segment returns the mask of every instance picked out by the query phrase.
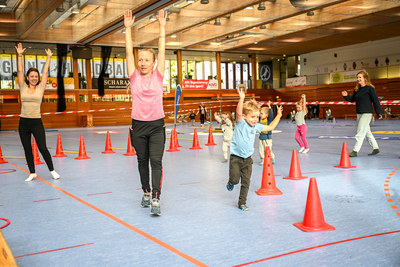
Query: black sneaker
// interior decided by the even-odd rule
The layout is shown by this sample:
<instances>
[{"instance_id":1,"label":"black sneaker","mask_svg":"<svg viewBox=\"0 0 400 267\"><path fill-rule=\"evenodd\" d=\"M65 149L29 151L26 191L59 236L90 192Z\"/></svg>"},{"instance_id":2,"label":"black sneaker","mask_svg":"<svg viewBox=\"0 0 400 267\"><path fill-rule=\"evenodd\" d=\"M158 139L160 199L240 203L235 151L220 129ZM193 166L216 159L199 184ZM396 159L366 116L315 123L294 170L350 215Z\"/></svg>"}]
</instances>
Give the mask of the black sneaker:
<instances>
[{"instance_id":1,"label":"black sneaker","mask_svg":"<svg viewBox=\"0 0 400 267\"><path fill-rule=\"evenodd\" d=\"M367 155L370 156L375 155L381 152L380 151L379 149L373 149L373 151L369 154Z\"/></svg>"},{"instance_id":2,"label":"black sneaker","mask_svg":"<svg viewBox=\"0 0 400 267\"><path fill-rule=\"evenodd\" d=\"M353 151L349 154L349 157L357 157L357 152Z\"/></svg>"}]
</instances>

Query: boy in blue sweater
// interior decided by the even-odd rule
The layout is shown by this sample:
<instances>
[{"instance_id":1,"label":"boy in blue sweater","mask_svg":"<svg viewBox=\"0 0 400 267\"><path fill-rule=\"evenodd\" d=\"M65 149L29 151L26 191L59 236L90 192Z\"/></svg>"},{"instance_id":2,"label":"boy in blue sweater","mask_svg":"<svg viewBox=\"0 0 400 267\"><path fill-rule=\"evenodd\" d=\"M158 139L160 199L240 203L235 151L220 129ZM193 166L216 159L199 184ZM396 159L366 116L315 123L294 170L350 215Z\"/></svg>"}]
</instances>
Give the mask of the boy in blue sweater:
<instances>
[{"instance_id":1,"label":"boy in blue sweater","mask_svg":"<svg viewBox=\"0 0 400 267\"><path fill-rule=\"evenodd\" d=\"M275 119L268 125L263 125L258 123L259 119L260 108L257 102L253 100L244 103L245 94L242 90L238 90L238 92L240 99L237 106L236 113L236 125L231 143L230 151L231 151L229 165L229 180L226 187L228 191L232 191L235 185L241 182L240 197L239 195L238 207L243 211L248 211L249 209L246 204L252 170L253 161L251 157L254 151L254 144L256 132L265 132L272 131L278 124L282 115L282 106L278 107L278 113Z\"/></svg>"}]
</instances>

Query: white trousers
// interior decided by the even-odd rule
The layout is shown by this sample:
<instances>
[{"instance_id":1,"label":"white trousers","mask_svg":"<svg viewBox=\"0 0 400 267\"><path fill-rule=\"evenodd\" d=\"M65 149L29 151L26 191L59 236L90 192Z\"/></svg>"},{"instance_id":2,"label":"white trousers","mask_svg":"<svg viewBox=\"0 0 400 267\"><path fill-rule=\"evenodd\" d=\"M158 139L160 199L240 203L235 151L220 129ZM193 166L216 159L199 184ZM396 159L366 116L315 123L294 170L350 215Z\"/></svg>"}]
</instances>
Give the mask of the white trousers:
<instances>
[{"instance_id":1,"label":"white trousers","mask_svg":"<svg viewBox=\"0 0 400 267\"><path fill-rule=\"evenodd\" d=\"M259 143L259 151L260 159L263 160L265 155L265 150L267 146L270 148L271 155L271 159L274 159L275 157L274 153L272 151L272 139L268 139L262 140L260 138Z\"/></svg>"},{"instance_id":2,"label":"white trousers","mask_svg":"<svg viewBox=\"0 0 400 267\"><path fill-rule=\"evenodd\" d=\"M360 151L362 145L365 138L366 138L370 146L374 149L379 149L379 147L370 129L370 123L372 119L372 113L366 113L362 114L358 114L360 115L359 120L357 131L357 133L355 137L356 141L353 151L358 152Z\"/></svg>"},{"instance_id":3,"label":"white trousers","mask_svg":"<svg viewBox=\"0 0 400 267\"><path fill-rule=\"evenodd\" d=\"M230 146L231 140L226 141L224 140L222 145L222 149L225 161L226 160L228 159L228 149Z\"/></svg>"}]
</instances>

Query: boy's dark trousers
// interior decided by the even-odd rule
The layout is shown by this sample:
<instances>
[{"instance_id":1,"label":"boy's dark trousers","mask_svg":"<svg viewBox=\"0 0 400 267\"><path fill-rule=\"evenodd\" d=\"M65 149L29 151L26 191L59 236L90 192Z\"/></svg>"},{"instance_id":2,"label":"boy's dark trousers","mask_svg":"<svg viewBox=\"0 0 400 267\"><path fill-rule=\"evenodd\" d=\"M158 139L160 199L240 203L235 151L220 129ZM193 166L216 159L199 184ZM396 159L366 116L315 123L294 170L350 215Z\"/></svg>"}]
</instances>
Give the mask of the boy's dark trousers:
<instances>
[{"instance_id":1,"label":"boy's dark trousers","mask_svg":"<svg viewBox=\"0 0 400 267\"><path fill-rule=\"evenodd\" d=\"M252 172L252 167L253 161L251 157L246 158L242 158L238 156L231 154L230 157L229 178L229 182L233 185L237 185L241 181L241 186L238 205L246 205L247 197L250 184L250 180Z\"/></svg>"}]
</instances>

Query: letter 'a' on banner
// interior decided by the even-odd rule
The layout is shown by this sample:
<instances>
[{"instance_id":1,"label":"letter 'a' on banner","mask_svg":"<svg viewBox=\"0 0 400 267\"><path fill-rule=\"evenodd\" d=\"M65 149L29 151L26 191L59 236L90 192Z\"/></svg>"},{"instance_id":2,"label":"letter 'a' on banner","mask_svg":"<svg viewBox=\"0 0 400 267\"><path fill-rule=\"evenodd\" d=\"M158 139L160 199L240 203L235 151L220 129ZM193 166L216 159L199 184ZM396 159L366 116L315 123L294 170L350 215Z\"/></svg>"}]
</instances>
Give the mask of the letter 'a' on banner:
<instances>
[{"instance_id":1,"label":"letter 'a' on banner","mask_svg":"<svg viewBox=\"0 0 400 267\"><path fill-rule=\"evenodd\" d=\"M182 91L182 87L178 84L175 92L175 116L174 123L176 128L177 113L178 114L179 107L181 96Z\"/></svg>"}]
</instances>

